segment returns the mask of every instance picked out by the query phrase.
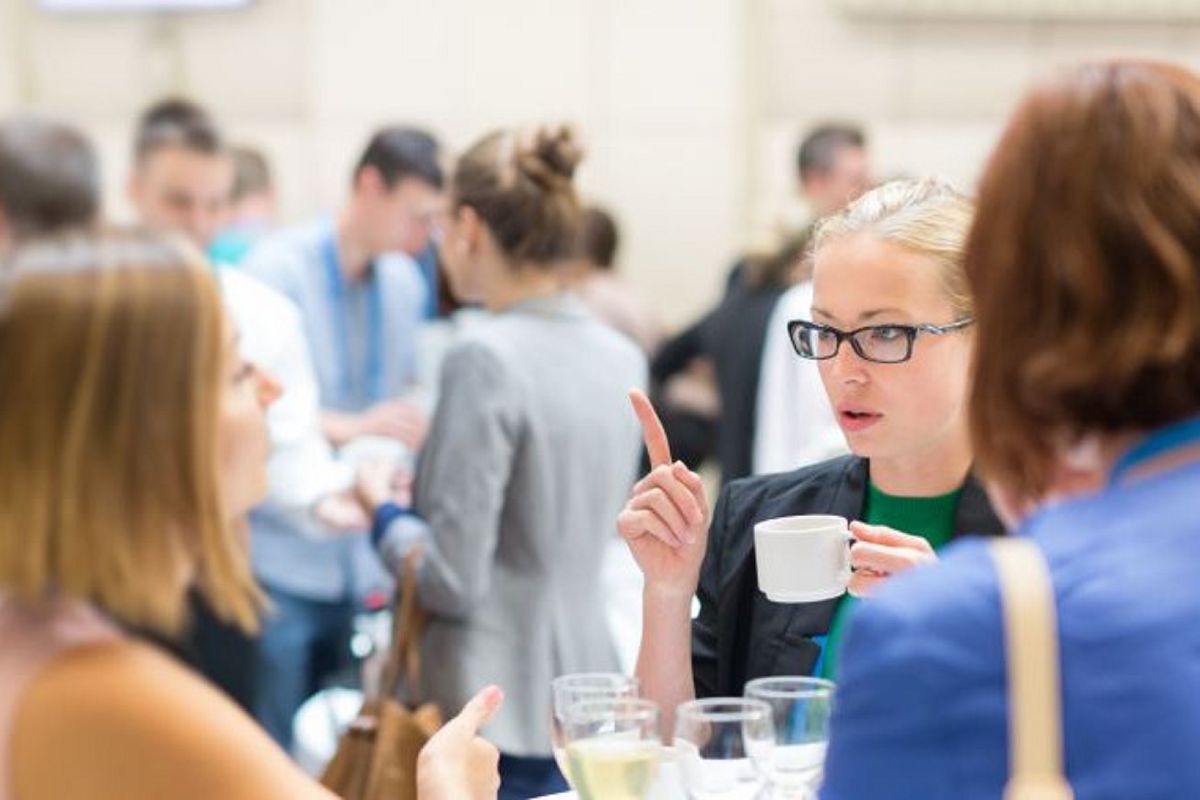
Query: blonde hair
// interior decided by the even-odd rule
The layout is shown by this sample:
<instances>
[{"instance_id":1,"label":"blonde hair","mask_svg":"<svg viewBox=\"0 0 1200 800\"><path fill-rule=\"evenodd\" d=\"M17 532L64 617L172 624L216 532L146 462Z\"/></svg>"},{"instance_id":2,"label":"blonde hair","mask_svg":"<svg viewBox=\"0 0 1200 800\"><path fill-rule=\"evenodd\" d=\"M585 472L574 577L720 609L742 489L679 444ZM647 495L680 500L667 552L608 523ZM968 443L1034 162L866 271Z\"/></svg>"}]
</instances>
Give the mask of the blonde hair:
<instances>
[{"instance_id":1,"label":"blonde hair","mask_svg":"<svg viewBox=\"0 0 1200 800\"><path fill-rule=\"evenodd\" d=\"M974 205L971 199L940 179L924 178L891 181L869 191L839 213L825 219L818 226L814 236L813 253L832 239L865 234L896 244L912 252L933 259L939 266L942 286L958 318L972 316L973 304L964 269L965 245L974 215Z\"/></svg>"},{"instance_id":2,"label":"blonde hair","mask_svg":"<svg viewBox=\"0 0 1200 800\"><path fill-rule=\"evenodd\" d=\"M187 619L186 590L194 583L219 615L253 631L261 596L250 573L244 542L230 524L219 491L218 421L226 329L218 287L199 255L149 234L127 233L50 241L24 248L0 273L0 539L0 592L32 603L52 596L87 600L124 623L171 634L179 631Z\"/></svg>"}]
</instances>

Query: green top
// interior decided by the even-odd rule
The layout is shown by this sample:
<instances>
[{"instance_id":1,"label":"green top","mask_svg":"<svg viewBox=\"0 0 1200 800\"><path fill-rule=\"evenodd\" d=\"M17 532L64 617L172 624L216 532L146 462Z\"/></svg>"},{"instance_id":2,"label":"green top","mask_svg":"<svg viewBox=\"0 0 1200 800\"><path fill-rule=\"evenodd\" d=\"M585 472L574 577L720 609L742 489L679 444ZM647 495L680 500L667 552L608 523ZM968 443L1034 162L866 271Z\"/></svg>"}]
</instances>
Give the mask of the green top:
<instances>
[{"instance_id":1,"label":"green top","mask_svg":"<svg viewBox=\"0 0 1200 800\"><path fill-rule=\"evenodd\" d=\"M935 551L939 550L952 539L959 500L962 493L962 487L947 494L931 497L906 497L887 494L869 482L863 519L868 524L885 526L908 534L920 536L928 541ZM842 597L834 614L824 646L823 654L817 665L820 678L835 679L841 642L851 610L859 601L847 594Z\"/></svg>"}]
</instances>

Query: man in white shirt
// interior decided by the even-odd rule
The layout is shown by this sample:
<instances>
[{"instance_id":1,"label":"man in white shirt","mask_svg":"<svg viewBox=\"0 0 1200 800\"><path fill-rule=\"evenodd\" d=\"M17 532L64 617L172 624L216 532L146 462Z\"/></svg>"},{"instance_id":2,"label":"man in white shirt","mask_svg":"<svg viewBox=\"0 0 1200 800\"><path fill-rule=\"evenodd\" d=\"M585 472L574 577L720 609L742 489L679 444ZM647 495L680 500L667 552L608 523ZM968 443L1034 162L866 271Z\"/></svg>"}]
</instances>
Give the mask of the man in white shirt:
<instances>
[{"instance_id":1,"label":"man in white shirt","mask_svg":"<svg viewBox=\"0 0 1200 800\"><path fill-rule=\"evenodd\" d=\"M294 535L319 535L324 529L312 512L336 518L341 494L354 482L352 470L336 461L320 429L315 378L298 311L287 298L256 279L227 267L215 270L228 308L240 331L242 355L272 375L284 391L267 415L272 447L269 465L269 493L267 501L252 516L252 532L265 523L285 527ZM142 115L136 135L128 193L142 224L176 232L204 251L225 220L233 179L233 168L216 128L204 110L185 100L167 100L154 105ZM190 653L200 670L248 709L253 709L256 655L254 643L213 618L203 606L197 608ZM344 520L347 526L365 525L365 519L352 514Z\"/></svg>"}]
</instances>

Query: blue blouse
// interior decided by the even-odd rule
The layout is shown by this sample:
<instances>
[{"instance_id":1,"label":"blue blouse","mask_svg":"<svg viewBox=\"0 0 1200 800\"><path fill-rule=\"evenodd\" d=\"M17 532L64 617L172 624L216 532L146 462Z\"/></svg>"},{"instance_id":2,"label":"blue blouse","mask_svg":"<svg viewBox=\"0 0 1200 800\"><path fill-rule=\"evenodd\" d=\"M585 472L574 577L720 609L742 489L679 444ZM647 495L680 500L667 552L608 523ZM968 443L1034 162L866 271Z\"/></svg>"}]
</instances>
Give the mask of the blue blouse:
<instances>
[{"instance_id":1,"label":"blue blouse","mask_svg":"<svg viewBox=\"0 0 1200 800\"><path fill-rule=\"evenodd\" d=\"M1097 494L1047 507L1029 520L1020 533L1035 539L1049 562L1055 588L1061 643L1066 770L1077 800L1200 798L1200 481L1200 464L1193 463L1146 479L1111 485ZM874 600L860 604L848 630L821 800L999 800L1008 775L1006 677L997 578L983 540L971 539L947 547L939 564L895 578Z\"/></svg>"}]
</instances>

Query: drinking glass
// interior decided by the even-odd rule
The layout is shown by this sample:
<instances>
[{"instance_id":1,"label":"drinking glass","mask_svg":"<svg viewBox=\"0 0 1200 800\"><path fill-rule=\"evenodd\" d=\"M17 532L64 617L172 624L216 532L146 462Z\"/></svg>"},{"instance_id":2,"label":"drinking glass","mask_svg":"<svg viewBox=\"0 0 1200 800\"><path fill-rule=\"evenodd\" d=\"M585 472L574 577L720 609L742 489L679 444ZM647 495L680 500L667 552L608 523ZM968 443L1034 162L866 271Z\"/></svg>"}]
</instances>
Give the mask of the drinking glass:
<instances>
[{"instance_id":1,"label":"drinking glass","mask_svg":"<svg viewBox=\"0 0 1200 800\"><path fill-rule=\"evenodd\" d=\"M576 703L567 710L563 730L566 743L566 756L575 790L582 800L646 800L655 782L662 756L658 707L651 701L633 698L611 698L602 700L586 700Z\"/></svg>"},{"instance_id":2,"label":"drinking glass","mask_svg":"<svg viewBox=\"0 0 1200 800\"><path fill-rule=\"evenodd\" d=\"M755 762L771 784L774 796L782 800L807 800L814 797L822 777L835 685L830 681L807 677L768 677L747 682L744 692L745 697L765 702L771 709L774 726L774 747L756 752Z\"/></svg>"},{"instance_id":3,"label":"drinking glass","mask_svg":"<svg viewBox=\"0 0 1200 800\"><path fill-rule=\"evenodd\" d=\"M767 757L761 754L755 759L752 754L773 748L775 740L770 706L762 701L742 698L713 698L688 702L679 706L676 713L674 744L679 762L683 784L690 800L753 800L759 796L764 786L764 777L756 766L756 760Z\"/></svg>"},{"instance_id":4,"label":"drinking glass","mask_svg":"<svg viewBox=\"0 0 1200 800\"><path fill-rule=\"evenodd\" d=\"M566 744L563 733L567 709L581 701L639 697L639 681L634 677L613 673L576 673L558 677L552 681L551 736L553 754L561 772L568 783L572 782L565 754Z\"/></svg>"}]
</instances>

